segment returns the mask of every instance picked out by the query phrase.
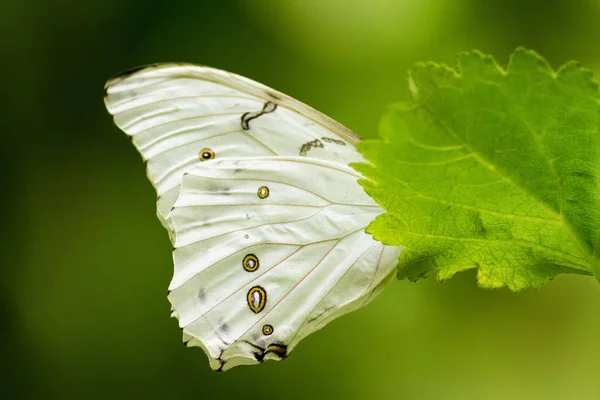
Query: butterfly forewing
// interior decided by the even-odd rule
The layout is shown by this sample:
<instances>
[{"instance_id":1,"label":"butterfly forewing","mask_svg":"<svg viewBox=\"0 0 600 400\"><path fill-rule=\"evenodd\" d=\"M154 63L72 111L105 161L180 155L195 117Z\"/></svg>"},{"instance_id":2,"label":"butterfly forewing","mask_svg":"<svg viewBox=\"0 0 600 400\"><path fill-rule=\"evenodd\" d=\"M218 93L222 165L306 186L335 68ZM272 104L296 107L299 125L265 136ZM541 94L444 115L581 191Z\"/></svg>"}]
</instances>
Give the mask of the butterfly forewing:
<instances>
[{"instance_id":1,"label":"butterfly forewing","mask_svg":"<svg viewBox=\"0 0 600 400\"><path fill-rule=\"evenodd\" d=\"M106 83L105 102L117 125L128 134L146 162L148 176L158 193L158 214L165 227L170 230L169 212L178 194L181 177L185 171L202 162L229 157L296 155L336 161L346 164L363 159L354 147L359 138L345 127L311 108L281 93L246 78L212 68L182 64L158 64L122 74Z\"/></svg>"}]
</instances>

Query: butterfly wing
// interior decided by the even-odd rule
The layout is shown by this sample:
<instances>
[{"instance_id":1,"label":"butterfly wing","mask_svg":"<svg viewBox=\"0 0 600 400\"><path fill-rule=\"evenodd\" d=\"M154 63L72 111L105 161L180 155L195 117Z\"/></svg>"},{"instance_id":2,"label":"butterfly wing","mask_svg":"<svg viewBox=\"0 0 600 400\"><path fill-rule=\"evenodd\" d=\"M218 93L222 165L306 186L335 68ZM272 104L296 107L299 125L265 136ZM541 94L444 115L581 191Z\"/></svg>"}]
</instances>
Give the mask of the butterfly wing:
<instances>
[{"instance_id":1,"label":"butterfly wing","mask_svg":"<svg viewBox=\"0 0 600 400\"><path fill-rule=\"evenodd\" d=\"M188 346L199 346L205 350L214 369L225 370L237 365L258 363L268 359L284 359L302 338L339 316L367 303L393 274L401 248L384 246L365 233L365 227L382 211L358 184L359 174L343 164L309 158L293 157L259 157L220 160L198 165L183 177L181 193L171 214L176 237L174 253L175 273L171 283L169 297Z\"/></svg>"},{"instance_id":2,"label":"butterfly wing","mask_svg":"<svg viewBox=\"0 0 600 400\"><path fill-rule=\"evenodd\" d=\"M146 163L147 173L158 194L157 215L166 228L172 230L169 213L178 195L182 175L190 168L204 161L226 157L265 156L283 155L288 156L300 155L346 163L363 160L354 145L359 139L354 133L328 117L286 95L246 78L213 68L183 64L156 64L126 72L108 81L105 88L105 103L115 122L131 139Z\"/></svg>"}]
</instances>

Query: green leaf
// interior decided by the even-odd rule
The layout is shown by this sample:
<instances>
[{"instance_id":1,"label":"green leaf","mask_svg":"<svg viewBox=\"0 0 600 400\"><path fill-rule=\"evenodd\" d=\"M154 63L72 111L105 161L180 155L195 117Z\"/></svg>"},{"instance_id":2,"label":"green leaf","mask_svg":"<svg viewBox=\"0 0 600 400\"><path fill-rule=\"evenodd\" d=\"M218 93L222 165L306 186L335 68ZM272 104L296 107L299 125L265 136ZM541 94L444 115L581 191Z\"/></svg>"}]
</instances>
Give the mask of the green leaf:
<instances>
[{"instance_id":1,"label":"green leaf","mask_svg":"<svg viewBox=\"0 0 600 400\"><path fill-rule=\"evenodd\" d=\"M515 292L529 287L538 288L561 273L595 274L599 278L600 231L599 216L600 104L598 88L589 71L572 62L565 65L556 72L535 52L519 49L511 56L507 71L503 70L492 58L476 51L458 55L458 72L439 64L418 64L409 76L409 86L413 95L413 104L391 104L380 123L380 140L368 140L359 144L359 150L371 164L352 165L367 178L361 182L364 188L386 211L368 226L367 231L385 244L406 246L400 257L398 277L414 280L434 274L442 281L461 271L476 267L479 286L487 288L507 286Z\"/></svg>"}]
</instances>

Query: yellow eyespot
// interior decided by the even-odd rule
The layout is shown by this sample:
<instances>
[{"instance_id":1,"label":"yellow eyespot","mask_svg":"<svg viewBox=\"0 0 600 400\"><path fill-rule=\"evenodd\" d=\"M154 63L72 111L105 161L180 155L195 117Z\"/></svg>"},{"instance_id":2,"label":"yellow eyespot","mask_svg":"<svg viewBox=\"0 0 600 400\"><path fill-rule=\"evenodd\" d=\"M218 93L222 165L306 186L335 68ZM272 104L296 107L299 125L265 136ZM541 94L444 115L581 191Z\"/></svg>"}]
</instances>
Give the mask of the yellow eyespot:
<instances>
[{"instance_id":1,"label":"yellow eyespot","mask_svg":"<svg viewBox=\"0 0 600 400\"><path fill-rule=\"evenodd\" d=\"M249 272L253 272L257 270L259 266L259 261L257 257L253 254L249 254L244 257L244 258L242 262L242 265L245 270Z\"/></svg>"},{"instance_id":2,"label":"yellow eyespot","mask_svg":"<svg viewBox=\"0 0 600 400\"><path fill-rule=\"evenodd\" d=\"M257 194L260 199L263 199L269 196L269 191L268 187L264 186L263 186L258 189Z\"/></svg>"},{"instance_id":3,"label":"yellow eyespot","mask_svg":"<svg viewBox=\"0 0 600 400\"><path fill-rule=\"evenodd\" d=\"M264 309L267 300L267 296L266 292L262 287L258 286L254 286L248 291L247 296L247 302L250 310L257 314Z\"/></svg>"},{"instance_id":4,"label":"yellow eyespot","mask_svg":"<svg viewBox=\"0 0 600 400\"><path fill-rule=\"evenodd\" d=\"M272 325L266 324L262 327L262 330L263 334L267 336L271 335L274 331L274 329Z\"/></svg>"},{"instance_id":5,"label":"yellow eyespot","mask_svg":"<svg viewBox=\"0 0 600 400\"><path fill-rule=\"evenodd\" d=\"M215 156L215 155L214 151L209 148L203 148L199 153L200 162L201 161L205 161L212 160Z\"/></svg>"}]
</instances>

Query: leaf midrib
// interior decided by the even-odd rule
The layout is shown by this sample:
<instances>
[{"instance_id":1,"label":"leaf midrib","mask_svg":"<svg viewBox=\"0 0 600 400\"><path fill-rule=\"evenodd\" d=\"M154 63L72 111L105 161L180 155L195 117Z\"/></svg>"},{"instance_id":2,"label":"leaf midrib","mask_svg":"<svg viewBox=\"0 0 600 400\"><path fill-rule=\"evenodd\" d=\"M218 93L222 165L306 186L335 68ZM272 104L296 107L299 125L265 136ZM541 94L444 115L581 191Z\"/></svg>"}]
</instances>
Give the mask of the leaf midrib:
<instances>
[{"instance_id":1,"label":"leaf midrib","mask_svg":"<svg viewBox=\"0 0 600 400\"><path fill-rule=\"evenodd\" d=\"M573 229L571 225L566 222L563 215L557 212L523 186L519 185L507 176L500 172L490 161L486 160L484 156L472 148L469 144L462 140L448 127L443 123L441 119L434 113L432 109L425 104L421 103L421 107L428 113L441 128L457 142L464 147L465 151L473 154L473 158L479 162L483 166L495 173L503 180L516 189L522 191L533 199L545 210L551 215L555 216L557 222L571 237L585 256L587 270L591 271L592 264L596 261L593 253L591 253L578 234ZM561 254L569 255L566 252Z\"/></svg>"}]
</instances>

